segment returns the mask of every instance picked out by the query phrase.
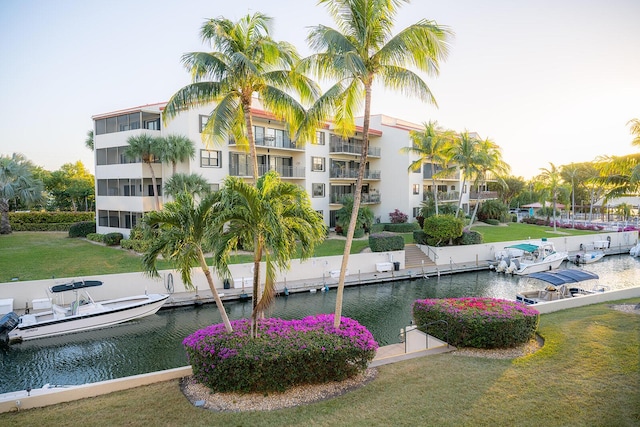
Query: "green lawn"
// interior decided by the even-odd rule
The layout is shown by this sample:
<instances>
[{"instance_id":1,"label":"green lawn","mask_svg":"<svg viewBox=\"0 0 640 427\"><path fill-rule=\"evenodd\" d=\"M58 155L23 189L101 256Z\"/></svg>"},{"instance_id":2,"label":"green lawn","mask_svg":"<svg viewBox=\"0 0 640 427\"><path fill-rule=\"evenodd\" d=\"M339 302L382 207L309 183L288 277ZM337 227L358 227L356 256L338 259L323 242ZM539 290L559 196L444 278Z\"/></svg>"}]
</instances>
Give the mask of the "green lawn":
<instances>
[{"instance_id":1,"label":"green lawn","mask_svg":"<svg viewBox=\"0 0 640 427\"><path fill-rule=\"evenodd\" d=\"M509 223L506 225L493 226L489 225L474 225L471 229L482 234L484 243L488 243L517 240L538 239L545 237L549 238L565 236L571 236L592 234L596 233L592 231L557 228L554 233L553 227L542 226L520 223Z\"/></svg>"},{"instance_id":2,"label":"green lawn","mask_svg":"<svg viewBox=\"0 0 640 427\"><path fill-rule=\"evenodd\" d=\"M545 346L534 354L514 360L487 359L446 354L419 358L380 367L377 378L365 386L341 396L305 406L269 412L217 413L193 407L182 394L178 381L170 381L89 399L19 412L0 414L0 426L44 425L68 426L77 425L107 426L120 425L187 426L229 425L258 426L513 426L640 426L640 378L638 352L640 345L640 315L619 312L610 308L610 302L553 313L541 316L539 333L545 340Z\"/></svg>"}]
</instances>

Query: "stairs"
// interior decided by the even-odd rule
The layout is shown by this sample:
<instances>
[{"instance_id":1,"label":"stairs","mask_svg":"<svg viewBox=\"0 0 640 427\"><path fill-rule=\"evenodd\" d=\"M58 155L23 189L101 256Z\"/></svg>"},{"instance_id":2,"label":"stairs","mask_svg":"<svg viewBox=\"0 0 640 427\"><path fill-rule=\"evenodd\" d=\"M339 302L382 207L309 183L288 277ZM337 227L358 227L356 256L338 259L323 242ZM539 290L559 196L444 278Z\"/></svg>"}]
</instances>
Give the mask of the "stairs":
<instances>
[{"instance_id":1,"label":"stairs","mask_svg":"<svg viewBox=\"0 0 640 427\"><path fill-rule=\"evenodd\" d=\"M413 268L425 266L426 267L431 266L435 266L435 263L419 248L414 244L407 244L404 249L405 251L405 268Z\"/></svg>"}]
</instances>

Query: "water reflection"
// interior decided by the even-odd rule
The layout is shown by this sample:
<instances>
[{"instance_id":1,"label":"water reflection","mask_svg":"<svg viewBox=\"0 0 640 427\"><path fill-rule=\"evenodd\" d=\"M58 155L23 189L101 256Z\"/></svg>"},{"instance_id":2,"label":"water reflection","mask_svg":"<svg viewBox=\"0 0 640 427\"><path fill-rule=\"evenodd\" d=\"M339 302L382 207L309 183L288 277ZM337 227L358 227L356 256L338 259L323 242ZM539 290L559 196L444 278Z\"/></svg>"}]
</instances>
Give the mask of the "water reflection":
<instances>
[{"instance_id":1,"label":"water reflection","mask_svg":"<svg viewBox=\"0 0 640 427\"><path fill-rule=\"evenodd\" d=\"M199 328L222 321L214 304L200 307L165 310L144 319L106 329L22 343L3 350L0 356L0 393L51 384L81 384L183 366L187 364L181 342L184 337ZM417 299L474 296L513 299L518 291L542 287L534 278L507 276L487 271L483 271L407 281L402 281L346 288L344 294L343 315L357 320L368 328L381 345L399 342L399 330L411 321L411 304ZM628 288L640 284L640 258L624 256L607 257L601 262L581 267L567 264L566 268L583 268L601 275L600 283L614 289ZM334 311L336 294L333 290L327 293L306 293L277 298L269 316L291 319L319 313L330 313ZM251 302L224 304L230 318L235 319L250 317Z\"/></svg>"}]
</instances>

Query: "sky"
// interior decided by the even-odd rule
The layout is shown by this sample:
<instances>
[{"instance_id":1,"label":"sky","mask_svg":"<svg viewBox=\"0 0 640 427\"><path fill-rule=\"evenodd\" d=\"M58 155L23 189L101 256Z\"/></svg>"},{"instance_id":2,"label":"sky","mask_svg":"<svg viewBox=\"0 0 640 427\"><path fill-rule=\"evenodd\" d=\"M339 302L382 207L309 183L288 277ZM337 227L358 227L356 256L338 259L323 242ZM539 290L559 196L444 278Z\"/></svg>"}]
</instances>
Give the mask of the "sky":
<instances>
[{"instance_id":1,"label":"sky","mask_svg":"<svg viewBox=\"0 0 640 427\"><path fill-rule=\"evenodd\" d=\"M395 32L424 18L450 28L454 33L448 58L441 64L439 77L423 76L435 96L438 106L425 104L381 87L374 87L372 114L383 114L418 123L436 120L442 127L457 131L474 131L502 147L504 160L511 166L512 174L528 179L540 173L543 168L593 160L602 155L623 155L635 152L627 121L640 116L640 0L438 0L415 0L399 9ZM208 0L0 0L0 156L20 152L37 165L51 171L79 160L93 173L93 153L83 145L95 114L164 101L191 80L180 61L184 53L209 49L200 39L199 30L207 18L224 17L235 21L249 13L261 12L273 18L272 38L293 43L304 57L312 53L305 40L310 27L320 24L335 26L326 9L314 0L238 0L230 1Z\"/></svg>"}]
</instances>

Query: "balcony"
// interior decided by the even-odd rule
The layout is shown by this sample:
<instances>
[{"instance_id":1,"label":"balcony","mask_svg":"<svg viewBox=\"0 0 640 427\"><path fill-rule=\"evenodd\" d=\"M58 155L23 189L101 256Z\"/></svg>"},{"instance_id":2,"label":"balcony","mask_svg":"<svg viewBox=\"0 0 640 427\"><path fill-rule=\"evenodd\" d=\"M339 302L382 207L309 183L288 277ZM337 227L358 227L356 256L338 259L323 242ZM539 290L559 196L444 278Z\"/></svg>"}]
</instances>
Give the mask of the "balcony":
<instances>
[{"instance_id":1,"label":"balcony","mask_svg":"<svg viewBox=\"0 0 640 427\"><path fill-rule=\"evenodd\" d=\"M437 192L437 201L457 201L460 195L459 191L450 191L448 192ZM425 192L423 195L423 201L429 201L433 200L433 192Z\"/></svg>"},{"instance_id":2,"label":"balcony","mask_svg":"<svg viewBox=\"0 0 640 427\"><path fill-rule=\"evenodd\" d=\"M366 193L362 194L361 201L362 204L381 204L381 198L380 193L376 192ZM354 194L348 193L330 193L330 204L342 204L342 201L345 196L351 196Z\"/></svg>"},{"instance_id":3,"label":"balcony","mask_svg":"<svg viewBox=\"0 0 640 427\"><path fill-rule=\"evenodd\" d=\"M344 154L361 155L363 145L360 143L351 143L337 140L339 141L330 141L330 154ZM370 146L368 150L368 156L377 157L381 157L381 149L378 147L372 147Z\"/></svg>"},{"instance_id":4,"label":"balcony","mask_svg":"<svg viewBox=\"0 0 640 427\"><path fill-rule=\"evenodd\" d=\"M271 167L267 165L259 165L259 176L262 176L270 170L274 170L284 179L288 178L303 179L305 178L305 167L281 166ZM229 176L246 177L253 177L253 172L252 167L243 165L231 165L229 168Z\"/></svg>"},{"instance_id":5,"label":"balcony","mask_svg":"<svg viewBox=\"0 0 640 427\"><path fill-rule=\"evenodd\" d=\"M358 176L358 168L347 168L333 167L330 172L330 179L351 179L355 180ZM377 170L365 170L364 179L371 180L381 180L381 171Z\"/></svg>"},{"instance_id":6,"label":"balcony","mask_svg":"<svg viewBox=\"0 0 640 427\"><path fill-rule=\"evenodd\" d=\"M425 165L423 169L423 179L427 179L432 180L434 175L441 172L441 170L436 170L434 174L431 173L431 171L430 166ZM444 177L438 177L434 178L438 181L451 180L459 181L460 179L460 173L461 172L457 171L456 172Z\"/></svg>"},{"instance_id":7,"label":"balcony","mask_svg":"<svg viewBox=\"0 0 640 427\"><path fill-rule=\"evenodd\" d=\"M498 195L497 191L483 191L479 192L475 191L471 191L469 197L470 201L475 200L481 200L498 199Z\"/></svg>"},{"instance_id":8,"label":"balcony","mask_svg":"<svg viewBox=\"0 0 640 427\"><path fill-rule=\"evenodd\" d=\"M305 146L302 144L298 145L295 141L291 141L287 139L282 139L271 137L266 136L262 138L256 138L255 142L256 148L273 148L287 150L305 151ZM236 143L234 139L229 139L229 145L235 145Z\"/></svg>"}]
</instances>

